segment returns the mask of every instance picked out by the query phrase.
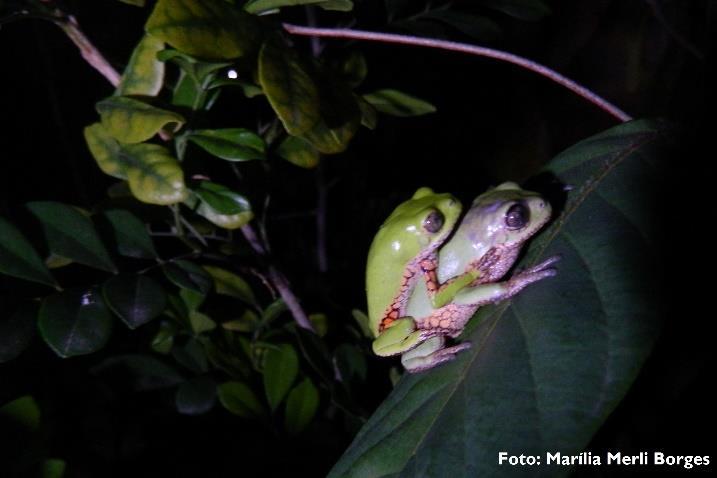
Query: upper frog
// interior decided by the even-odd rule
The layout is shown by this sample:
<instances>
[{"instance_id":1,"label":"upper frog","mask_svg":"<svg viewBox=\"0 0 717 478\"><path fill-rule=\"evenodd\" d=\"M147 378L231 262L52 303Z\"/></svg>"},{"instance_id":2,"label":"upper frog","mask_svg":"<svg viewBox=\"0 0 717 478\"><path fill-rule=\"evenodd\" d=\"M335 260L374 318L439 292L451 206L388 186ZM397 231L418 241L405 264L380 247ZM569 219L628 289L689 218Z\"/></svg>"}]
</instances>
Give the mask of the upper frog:
<instances>
[{"instance_id":1,"label":"upper frog","mask_svg":"<svg viewBox=\"0 0 717 478\"><path fill-rule=\"evenodd\" d=\"M421 276L421 261L431 256L447 238L454 228L460 216L462 207L460 202L450 194L439 194L426 187L417 190L411 199L400 204L383 223L375 237L370 248L367 262L366 283L369 317L371 330L376 336L393 321L402 316L406 300L414 284Z\"/></svg>"}]
</instances>

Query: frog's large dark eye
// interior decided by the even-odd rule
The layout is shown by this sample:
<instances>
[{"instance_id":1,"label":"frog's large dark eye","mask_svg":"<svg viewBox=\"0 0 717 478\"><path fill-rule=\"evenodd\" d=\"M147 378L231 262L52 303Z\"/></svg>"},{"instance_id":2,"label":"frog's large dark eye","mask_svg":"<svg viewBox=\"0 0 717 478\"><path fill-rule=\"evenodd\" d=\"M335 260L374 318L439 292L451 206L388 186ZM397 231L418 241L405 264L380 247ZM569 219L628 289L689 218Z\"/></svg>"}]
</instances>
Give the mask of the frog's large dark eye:
<instances>
[{"instance_id":1,"label":"frog's large dark eye","mask_svg":"<svg viewBox=\"0 0 717 478\"><path fill-rule=\"evenodd\" d=\"M519 229L523 227L528 223L530 216L529 209L525 205L521 203L517 203L510 207L506 213L505 218L505 222L506 226L510 229Z\"/></svg>"},{"instance_id":2,"label":"frog's large dark eye","mask_svg":"<svg viewBox=\"0 0 717 478\"><path fill-rule=\"evenodd\" d=\"M426 231L430 233L435 233L439 231L443 227L444 221L444 217L442 213L438 211L433 211L427 215L423 222L423 226Z\"/></svg>"}]
</instances>

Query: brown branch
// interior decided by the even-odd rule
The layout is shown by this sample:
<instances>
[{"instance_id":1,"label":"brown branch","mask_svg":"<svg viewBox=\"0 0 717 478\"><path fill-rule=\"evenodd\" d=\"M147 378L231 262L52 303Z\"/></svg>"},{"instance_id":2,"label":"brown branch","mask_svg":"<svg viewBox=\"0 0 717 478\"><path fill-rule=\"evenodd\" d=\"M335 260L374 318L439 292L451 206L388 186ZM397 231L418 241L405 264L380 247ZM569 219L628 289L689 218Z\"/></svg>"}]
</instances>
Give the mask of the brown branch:
<instances>
[{"instance_id":1,"label":"brown branch","mask_svg":"<svg viewBox=\"0 0 717 478\"><path fill-rule=\"evenodd\" d=\"M297 324L301 327L310 331L315 332L314 328L308 317L302 308L297 297L293 293L285 276L273 265L268 264L268 274L270 282L274 285L282 298ZM253 228L248 224L241 227L241 231L247 241L258 255L263 256L267 256L267 250L261 242Z\"/></svg>"},{"instance_id":2,"label":"brown branch","mask_svg":"<svg viewBox=\"0 0 717 478\"><path fill-rule=\"evenodd\" d=\"M622 122L630 121L632 117L614 105L585 87L549 68L533 61L508 52L474 45L442 40L395 34L346 29L314 28L284 23L283 28L291 34L305 36L341 38L418 46L454 51L495 59L513 64L534 72L557 83L573 92L597 106Z\"/></svg>"},{"instance_id":3,"label":"brown branch","mask_svg":"<svg viewBox=\"0 0 717 478\"><path fill-rule=\"evenodd\" d=\"M121 76L109 63L94 45L90 41L80 29L76 20L72 15L58 17L61 19L55 20L55 24L59 26L79 49L83 58L115 87L119 86Z\"/></svg>"}]
</instances>

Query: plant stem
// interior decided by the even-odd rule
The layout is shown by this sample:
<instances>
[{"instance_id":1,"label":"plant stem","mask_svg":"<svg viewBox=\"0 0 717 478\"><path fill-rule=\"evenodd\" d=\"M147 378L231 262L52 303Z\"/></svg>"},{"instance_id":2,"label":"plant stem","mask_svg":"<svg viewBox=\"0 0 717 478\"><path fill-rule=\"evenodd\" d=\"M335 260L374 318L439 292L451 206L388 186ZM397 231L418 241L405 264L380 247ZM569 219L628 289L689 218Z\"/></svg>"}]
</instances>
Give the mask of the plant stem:
<instances>
[{"instance_id":1,"label":"plant stem","mask_svg":"<svg viewBox=\"0 0 717 478\"><path fill-rule=\"evenodd\" d=\"M277 268L270 264L268 266L268 277L270 282L274 285L287 306L294 319L299 326L310 331L315 332L315 330L301 306L297 298L291 290L287 279ZM253 228L248 224L241 227L241 231L246 239L257 254L264 257L267 255L267 248L262 244Z\"/></svg>"},{"instance_id":2,"label":"plant stem","mask_svg":"<svg viewBox=\"0 0 717 478\"><path fill-rule=\"evenodd\" d=\"M347 29L315 28L283 23L283 28L291 34L305 36L341 38L418 46L454 51L495 59L513 64L534 72L559 84L592 103L622 122L630 121L632 117L614 105L585 87L549 68L533 61L508 52L479 46L456 42L404 35Z\"/></svg>"},{"instance_id":3,"label":"plant stem","mask_svg":"<svg viewBox=\"0 0 717 478\"><path fill-rule=\"evenodd\" d=\"M70 14L65 16L59 16L59 20L55 20L55 24L60 27L79 49L83 58L115 87L119 85L121 76L109 63L99 51L84 34L80 29L76 19Z\"/></svg>"}]
</instances>

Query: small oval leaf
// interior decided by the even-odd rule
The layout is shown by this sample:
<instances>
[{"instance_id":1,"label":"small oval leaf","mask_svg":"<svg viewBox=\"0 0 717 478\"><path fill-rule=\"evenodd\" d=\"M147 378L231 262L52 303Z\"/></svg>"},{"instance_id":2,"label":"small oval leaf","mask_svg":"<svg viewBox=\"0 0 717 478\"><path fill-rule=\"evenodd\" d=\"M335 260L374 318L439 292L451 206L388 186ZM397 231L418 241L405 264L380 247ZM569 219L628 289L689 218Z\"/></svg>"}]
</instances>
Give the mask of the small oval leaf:
<instances>
[{"instance_id":1,"label":"small oval leaf","mask_svg":"<svg viewBox=\"0 0 717 478\"><path fill-rule=\"evenodd\" d=\"M269 349L266 353L263 374L263 381L266 394L271 410L275 410L282 401L291 388L296 378L299 368L298 357L293 347L288 344L283 344L277 347Z\"/></svg>"},{"instance_id":2,"label":"small oval leaf","mask_svg":"<svg viewBox=\"0 0 717 478\"><path fill-rule=\"evenodd\" d=\"M394 116L403 117L419 116L435 112L437 108L427 102L397 90L389 89L382 89L369 94L363 95L363 98L377 110L380 112Z\"/></svg>"},{"instance_id":3,"label":"small oval leaf","mask_svg":"<svg viewBox=\"0 0 717 478\"><path fill-rule=\"evenodd\" d=\"M41 336L54 352L62 358L92 353L102 348L109 339L112 323L112 315L102 299L100 291L96 289L73 289L49 296L43 300L40 308L38 325Z\"/></svg>"},{"instance_id":4,"label":"small oval leaf","mask_svg":"<svg viewBox=\"0 0 717 478\"><path fill-rule=\"evenodd\" d=\"M219 385L217 390L220 403L230 412L236 415L246 418L258 417L266 414L265 410L258 397L250 387L242 382L234 381L230 381Z\"/></svg>"},{"instance_id":5,"label":"small oval leaf","mask_svg":"<svg viewBox=\"0 0 717 478\"><path fill-rule=\"evenodd\" d=\"M122 143L138 143L148 140L163 129L167 128L174 132L178 131L185 122L185 118L177 113L159 108L133 98L118 96L113 96L97 103L96 108L100 115L102 124L109 135Z\"/></svg>"},{"instance_id":6,"label":"small oval leaf","mask_svg":"<svg viewBox=\"0 0 717 478\"><path fill-rule=\"evenodd\" d=\"M291 434L296 434L305 429L307 425L311 422L317 410L319 403L319 395L318 391L309 378L305 378L302 382L291 390L287 399L285 413L285 428Z\"/></svg>"},{"instance_id":7,"label":"small oval leaf","mask_svg":"<svg viewBox=\"0 0 717 478\"><path fill-rule=\"evenodd\" d=\"M18 229L13 225L4 219L0 217L0 258L0 273L23 279L40 283L51 286L55 286L55 281L45 264L32 246Z\"/></svg>"},{"instance_id":8,"label":"small oval leaf","mask_svg":"<svg viewBox=\"0 0 717 478\"><path fill-rule=\"evenodd\" d=\"M249 304L256 304L256 299L250 285L241 277L227 270L213 266L202 266L210 274L213 279L216 293L237 298Z\"/></svg>"},{"instance_id":9,"label":"small oval leaf","mask_svg":"<svg viewBox=\"0 0 717 478\"><path fill-rule=\"evenodd\" d=\"M256 134L246 129L240 128L230 128L226 129L200 130L192 131L186 138L193 142L209 153L215 156L228 161L244 161L265 159L265 145L263 140Z\"/></svg>"},{"instance_id":10,"label":"small oval leaf","mask_svg":"<svg viewBox=\"0 0 717 478\"><path fill-rule=\"evenodd\" d=\"M130 329L134 329L152 320L162 313L166 305L166 295L163 288L155 281L149 277L140 275L132 276L125 276L119 275L106 282L103 287L103 292L106 303L110 308Z\"/></svg>"},{"instance_id":11,"label":"small oval leaf","mask_svg":"<svg viewBox=\"0 0 717 478\"><path fill-rule=\"evenodd\" d=\"M57 202L45 201L27 203L28 209L37 217L42 226L50 251L55 254L82 264L111 272L116 272L116 268L98 234L91 220L84 214L74 207Z\"/></svg>"}]
</instances>

